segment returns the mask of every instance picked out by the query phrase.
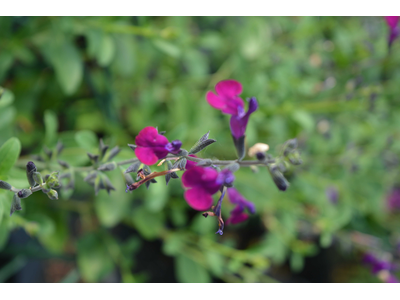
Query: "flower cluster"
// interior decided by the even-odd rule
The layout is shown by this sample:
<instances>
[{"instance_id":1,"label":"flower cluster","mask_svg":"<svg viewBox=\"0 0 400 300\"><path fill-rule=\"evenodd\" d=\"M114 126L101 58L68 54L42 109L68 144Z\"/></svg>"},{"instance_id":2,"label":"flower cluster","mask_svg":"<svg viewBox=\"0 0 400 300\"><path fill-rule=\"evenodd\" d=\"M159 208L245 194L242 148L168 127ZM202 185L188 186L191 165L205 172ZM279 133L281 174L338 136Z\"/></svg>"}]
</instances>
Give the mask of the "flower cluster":
<instances>
[{"instance_id":1,"label":"flower cluster","mask_svg":"<svg viewBox=\"0 0 400 300\"><path fill-rule=\"evenodd\" d=\"M225 80L218 83L215 88L216 93L209 91L206 95L206 99L209 104L223 113L231 115L230 120L230 129L239 159L230 162L198 158L196 154L216 141L208 138L209 132L202 136L190 150L181 149L182 142L178 140L169 142L167 138L154 127L147 127L140 131L135 140L136 144L128 144L134 151L139 161L131 165L124 173L137 172L139 181L133 182L127 182L127 192L137 189L140 185L144 184L148 187L151 182L156 183L155 178L159 176L165 176L167 185L171 178L179 178L176 172L183 171L182 184L185 190L183 197L191 208L200 211L204 211L203 216L214 216L218 218L219 229L216 233L223 235L224 223L222 216L222 203L226 192L231 203L234 207L226 224L237 224L250 218L247 212L255 214L255 207L253 203L245 199L233 186L236 177L232 174L242 166L262 165L266 166L278 188L283 191L287 189L289 184L283 175L289 163L295 165L301 163L297 146L297 140L293 139L285 143L280 156L274 159L264 153L269 150L269 145L258 143L249 149L249 156L258 158L252 161L242 161L245 155L245 132L251 114L257 110L258 106L256 98L252 97L248 100L248 109L245 113L245 105L240 95L243 90L241 83L234 80ZM159 166L165 162L169 169L159 172L143 171L151 165L155 164L160 160ZM219 192L221 193L215 206L213 196ZM140 162L144 166L139 170Z\"/></svg>"},{"instance_id":2,"label":"flower cluster","mask_svg":"<svg viewBox=\"0 0 400 300\"><path fill-rule=\"evenodd\" d=\"M164 132L159 132L157 128L149 126L142 129L135 138L135 144L127 144L135 152L136 158L116 162L111 160L122 150L117 146L111 149L100 140L98 153L87 153L92 166L73 168L66 162L57 159L58 164L63 168L62 173L54 172L43 177L37 170L34 162L27 162L26 173L30 187L26 189L16 189L6 182L0 180L0 188L15 192L10 214L21 209L21 199L28 197L33 193L40 190L48 195L49 199L58 199L58 192L53 189L63 187L63 192L74 188L74 171L81 169L84 176L84 181L93 186L96 195L103 189L109 193L115 188L105 173L119 168L126 184L126 192L134 191L142 185L149 186L157 183L156 178L164 175L167 186L171 179L179 179L178 172L182 171L183 197L191 208L203 212L203 216L217 216L219 229L216 233L222 235L225 223L223 219L222 204L226 193L232 206L230 215L227 219L227 224L237 224L245 221L249 218L249 214L255 214L255 205L244 197L234 188L235 178L234 173L242 167L266 167L271 175L273 181L280 191L284 191L288 188L289 184L283 174L290 165L296 165L301 163L300 155L297 149L297 139L292 139L285 142L278 156L274 157L266 153L269 149L269 145L262 143L257 143L249 149L248 155L254 160L242 161L246 154L245 138L246 128L251 115L259 108L256 98L252 97L248 99L248 108L245 112L245 102L240 96L243 91L242 84L235 80L224 80L216 84L215 88L216 92L210 91L206 93L206 101L213 107L230 116L230 126L232 138L237 151L237 159L228 161L200 158L196 154L217 141L209 137L210 131L205 134L188 150L181 148L183 143L179 140L169 141ZM59 142L54 151L47 148L43 149L49 162L57 158L63 149L63 145ZM166 170L153 172L149 167L156 164L160 166L164 164ZM128 168L124 171L121 166L125 164L130 164ZM47 161L42 157L37 155L37 161ZM214 206L214 198L219 192L219 198ZM130 173L137 173L133 178Z\"/></svg>"}]
</instances>

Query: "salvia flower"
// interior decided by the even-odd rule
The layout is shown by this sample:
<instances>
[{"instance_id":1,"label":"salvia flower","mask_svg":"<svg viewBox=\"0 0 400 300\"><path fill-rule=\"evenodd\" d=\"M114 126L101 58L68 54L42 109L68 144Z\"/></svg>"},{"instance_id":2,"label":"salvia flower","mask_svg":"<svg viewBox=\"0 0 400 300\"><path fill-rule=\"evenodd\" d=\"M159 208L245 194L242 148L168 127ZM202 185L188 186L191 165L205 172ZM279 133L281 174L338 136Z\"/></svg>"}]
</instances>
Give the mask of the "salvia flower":
<instances>
[{"instance_id":1,"label":"salvia flower","mask_svg":"<svg viewBox=\"0 0 400 300\"><path fill-rule=\"evenodd\" d=\"M201 211L209 209L212 205L213 200L212 195L216 193L221 187L221 182L218 177L218 172L215 170L209 167L206 168L194 166L184 172L182 176L182 181L183 187L190 188L184 192L184 197L187 202L193 209Z\"/></svg>"},{"instance_id":2,"label":"salvia flower","mask_svg":"<svg viewBox=\"0 0 400 300\"><path fill-rule=\"evenodd\" d=\"M236 204L236 207L231 211L231 215L229 219L228 218L227 223L236 224L244 221L248 219L248 214L244 213L245 209L247 209L250 213L254 214L255 212L255 205L251 202L246 199L234 188L228 188L228 195L229 199L232 204Z\"/></svg>"},{"instance_id":3,"label":"salvia flower","mask_svg":"<svg viewBox=\"0 0 400 300\"><path fill-rule=\"evenodd\" d=\"M395 210L400 210L400 188L394 188L388 196L387 199L387 205L388 209L392 211Z\"/></svg>"},{"instance_id":4,"label":"salvia flower","mask_svg":"<svg viewBox=\"0 0 400 300\"><path fill-rule=\"evenodd\" d=\"M383 270L392 271L396 268L395 267L394 264L393 264L387 260L381 259L375 256L374 254L370 253L366 253L363 257L363 262L371 267L372 274L376 274Z\"/></svg>"},{"instance_id":5,"label":"salvia flower","mask_svg":"<svg viewBox=\"0 0 400 300\"><path fill-rule=\"evenodd\" d=\"M223 113L231 115L230 124L231 131L238 154L240 160L244 157L244 138L247 125L250 115L257 110L258 106L256 98L252 97L249 101L249 107L247 113L245 112L244 101L239 96L242 92L242 86L240 82L233 80L226 80L218 82L215 88L217 94L211 91L206 94L206 98L209 104L213 107L220 110Z\"/></svg>"},{"instance_id":6,"label":"salvia flower","mask_svg":"<svg viewBox=\"0 0 400 300\"><path fill-rule=\"evenodd\" d=\"M400 32L400 29L398 25L399 19L400 17L398 16L386 16L385 19L389 27L390 32L389 33L388 42L389 48L390 48L395 39L399 36Z\"/></svg>"},{"instance_id":7,"label":"salvia flower","mask_svg":"<svg viewBox=\"0 0 400 300\"><path fill-rule=\"evenodd\" d=\"M170 143L166 137L158 133L157 129L153 127L146 127L141 130L135 140L136 144L135 154L142 163L146 165L151 165L155 164L158 160L166 157L170 153L178 153L182 144L181 141L177 140L173 141Z\"/></svg>"}]
</instances>

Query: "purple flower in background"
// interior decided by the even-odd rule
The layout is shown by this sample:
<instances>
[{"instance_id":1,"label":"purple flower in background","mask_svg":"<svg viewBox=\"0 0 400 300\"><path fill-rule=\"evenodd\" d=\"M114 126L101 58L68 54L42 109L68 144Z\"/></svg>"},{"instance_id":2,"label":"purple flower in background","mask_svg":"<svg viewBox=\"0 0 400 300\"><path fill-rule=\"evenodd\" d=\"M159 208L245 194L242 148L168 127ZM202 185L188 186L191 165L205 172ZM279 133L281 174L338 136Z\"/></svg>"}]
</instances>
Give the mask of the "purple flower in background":
<instances>
[{"instance_id":1,"label":"purple flower in background","mask_svg":"<svg viewBox=\"0 0 400 300\"><path fill-rule=\"evenodd\" d=\"M217 93L210 91L206 94L206 98L209 104L213 107L220 110L223 113L231 115L230 124L231 132L234 139L235 145L238 150L239 158L242 159L244 155L244 136L249 118L252 113L257 110L258 106L256 98L252 97L249 101L249 110L245 113L244 102L239 96L242 91L242 86L240 82L233 80L225 80L218 82L215 88Z\"/></svg>"},{"instance_id":2,"label":"purple flower in background","mask_svg":"<svg viewBox=\"0 0 400 300\"><path fill-rule=\"evenodd\" d=\"M182 176L182 183L185 188L191 188L184 192L184 197L187 202L193 209L201 211L209 209L212 205L213 200L212 195L216 193L221 187L221 183L218 179L218 172L211 168L206 168L194 166L184 172Z\"/></svg>"},{"instance_id":3,"label":"purple flower in background","mask_svg":"<svg viewBox=\"0 0 400 300\"><path fill-rule=\"evenodd\" d=\"M331 203L336 205L338 201L338 191L335 187L331 186L332 187L328 187L325 191L326 195L328 199Z\"/></svg>"},{"instance_id":4,"label":"purple flower in background","mask_svg":"<svg viewBox=\"0 0 400 300\"><path fill-rule=\"evenodd\" d=\"M362 260L364 264L369 265L371 268L371 272L383 281L389 283L395 283L399 282L397 278L391 273L395 270L395 265L389 261L387 260L377 258L374 254L370 253L365 253Z\"/></svg>"},{"instance_id":5,"label":"purple flower in background","mask_svg":"<svg viewBox=\"0 0 400 300\"><path fill-rule=\"evenodd\" d=\"M168 153L178 153L182 144L181 141L177 140L173 141L170 144L166 137L158 133L157 129L153 127L146 127L139 132L138 136L136 136L135 141L137 146L135 150L135 154L142 163L146 165L151 165L155 164L158 160L166 157Z\"/></svg>"},{"instance_id":6,"label":"purple flower in background","mask_svg":"<svg viewBox=\"0 0 400 300\"><path fill-rule=\"evenodd\" d=\"M255 205L251 202L246 199L234 188L228 188L228 191L227 189L229 199L232 204L236 204L236 207L231 211L231 215L229 219L228 218L227 223L236 224L244 221L248 219L248 213L247 215L244 211L246 208L250 213L254 214L255 212Z\"/></svg>"},{"instance_id":7,"label":"purple flower in background","mask_svg":"<svg viewBox=\"0 0 400 300\"><path fill-rule=\"evenodd\" d=\"M395 39L399 36L400 32L400 29L398 25L399 19L400 17L398 16L386 16L385 19L389 27L390 31L388 41L389 49L391 46L391 45Z\"/></svg>"},{"instance_id":8,"label":"purple flower in background","mask_svg":"<svg viewBox=\"0 0 400 300\"><path fill-rule=\"evenodd\" d=\"M389 210L400 210L400 188L394 188L388 196L387 201L387 206Z\"/></svg>"},{"instance_id":9,"label":"purple flower in background","mask_svg":"<svg viewBox=\"0 0 400 300\"><path fill-rule=\"evenodd\" d=\"M248 214L244 213L244 209L242 206L238 205L231 211L231 216L227 219L226 223L229 224L235 224L243 222L247 220L249 216Z\"/></svg>"}]
</instances>

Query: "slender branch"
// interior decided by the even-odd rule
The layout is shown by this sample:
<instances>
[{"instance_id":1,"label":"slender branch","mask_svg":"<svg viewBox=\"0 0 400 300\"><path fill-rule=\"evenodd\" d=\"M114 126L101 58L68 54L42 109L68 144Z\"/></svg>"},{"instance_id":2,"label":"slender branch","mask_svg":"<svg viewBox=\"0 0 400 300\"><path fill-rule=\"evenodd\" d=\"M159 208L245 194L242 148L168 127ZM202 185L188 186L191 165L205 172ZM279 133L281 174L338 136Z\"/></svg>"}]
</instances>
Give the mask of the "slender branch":
<instances>
[{"instance_id":1,"label":"slender branch","mask_svg":"<svg viewBox=\"0 0 400 300\"><path fill-rule=\"evenodd\" d=\"M251 160L246 161L230 160L210 160L210 163L214 165L216 165L225 166L230 164L237 163L241 166L250 167L248 166L259 165L267 165L271 163L275 162L275 160L267 160L261 161L255 160L249 161ZM188 156L184 157L188 160L196 162L200 162L208 159L197 158Z\"/></svg>"}]
</instances>

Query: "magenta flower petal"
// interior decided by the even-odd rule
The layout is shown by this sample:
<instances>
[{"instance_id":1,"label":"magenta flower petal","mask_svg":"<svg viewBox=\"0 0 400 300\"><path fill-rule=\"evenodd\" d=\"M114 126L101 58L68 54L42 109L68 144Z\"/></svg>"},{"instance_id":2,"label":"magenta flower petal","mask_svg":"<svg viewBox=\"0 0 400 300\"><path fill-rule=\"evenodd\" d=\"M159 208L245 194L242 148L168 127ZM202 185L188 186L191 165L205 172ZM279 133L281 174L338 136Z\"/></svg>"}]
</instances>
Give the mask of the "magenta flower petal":
<instances>
[{"instance_id":1,"label":"magenta flower petal","mask_svg":"<svg viewBox=\"0 0 400 300\"><path fill-rule=\"evenodd\" d=\"M235 80L224 80L216 84L215 89L218 94L222 96L222 95L228 97L234 97L242 93L243 88L242 87L241 83Z\"/></svg>"},{"instance_id":2,"label":"magenta flower petal","mask_svg":"<svg viewBox=\"0 0 400 300\"><path fill-rule=\"evenodd\" d=\"M195 166L185 171L182 177L182 184L186 187L200 187L204 190L210 194L216 193L219 189L221 185L217 180L218 176L218 172L211 168L207 168L199 167Z\"/></svg>"},{"instance_id":3,"label":"magenta flower petal","mask_svg":"<svg viewBox=\"0 0 400 300\"><path fill-rule=\"evenodd\" d=\"M184 197L187 202L193 209L201 211L208 210L212 205L213 200L212 196L203 189L199 187L197 187L186 191L185 190Z\"/></svg>"},{"instance_id":4,"label":"magenta flower petal","mask_svg":"<svg viewBox=\"0 0 400 300\"><path fill-rule=\"evenodd\" d=\"M135 139L136 145L142 147L160 147L164 148L168 143L168 139L164 136L159 134L157 129L153 127L146 127L140 131L138 135Z\"/></svg>"},{"instance_id":5,"label":"magenta flower petal","mask_svg":"<svg viewBox=\"0 0 400 300\"><path fill-rule=\"evenodd\" d=\"M210 91L206 94L206 98L209 104L213 107L220 110L224 113L234 115L241 115L243 111L244 104L242 99L238 96L242 91L242 85L238 82L234 80L226 80L219 82L216 86L217 95Z\"/></svg>"},{"instance_id":6,"label":"magenta flower petal","mask_svg":"<svg viewBox=\"0 0 400 300\"><path fill-rule=\"evenodd\" d=\"M397 25L399 21L400 16L386 16L385 19L388 25L391 29L394 29Z\"/></svg>"},{"instance_id":7,"label":"magenta flower petal","mask_svg":"<svg viewBox=\"0 0 400 300\"><path fill-rule=\"evenodd\" d=\"M146 127L140 131L138 135L135 139L136 145L135 153L139 160L143 163L147 165L151 165L156 163L160 159L165 158L170 152L174 153L178 152L182 143L178 140L169 143L167 138L163 135L159 134L157 129L153 127Z\"/></svg>"},{"instance_id":8,"label":"magenta flower petal","mask_svg":"<svg viewBox=\"0 0 400 300\"><path fill-rule=\"evenodd\" d=\"M232 135L237 139L238 139L244 135L246 130L247 125L250 115L258 109L258 105L257 100L253 97L252 97L249 102L249 108L247 112L247 113L242 116L238 115L232 115L231 119L230 120L230 126Z\"/></svg>"},{"instance_id":9,"label":"magenta flower petal","mask_svg":"<svg viewBox=\"0 0 400 300\"><path fill-rule=\"evenodd\" d=\"M188 160L187 160L185 168L187 170L197 165L197 162L192 161ZM192 154L188 156L193 157L197 158L197 156L193 154Z\"/></svg>"},{"instance_id":10,"label":"magenta flower petal","mask_svg":"<svg viewBox=\"0 0 400 300\"><path fill-rule=\"evenodd\" d=\"M159 159L157 155L152 151L149 151L148 148L138 147L135 150L135 154L140 161L144 164L147 165L151 165L155 164L158 160Z\"/></svg>"},{"instance_id":11,"label":"magenta flower petal","mask_svg":"<svg viewBox=\"0 0 400 300\"><path fill-rule=\"evenodd\" d=\"M228 188L227 190L229 199L231 203L243 208L243 211L246 207L250 213L254 214L255 212L255 207L254 203L251 202L246 199L234 188Z\"/></svg>"},{"instance_id":12,"label":"magenta flower petal","mask_svg":"<svg viewBox=\"0 0 400 300\"><path fill-rule=\"evenodd\" d=\"M226 223L229 224L235 224L243 222L247 220L249 216L245 212L244 214L243 209L240 205L236 206L234 210L231 211L231 216L227 219Z\"/></svg>"}]
</instances>

